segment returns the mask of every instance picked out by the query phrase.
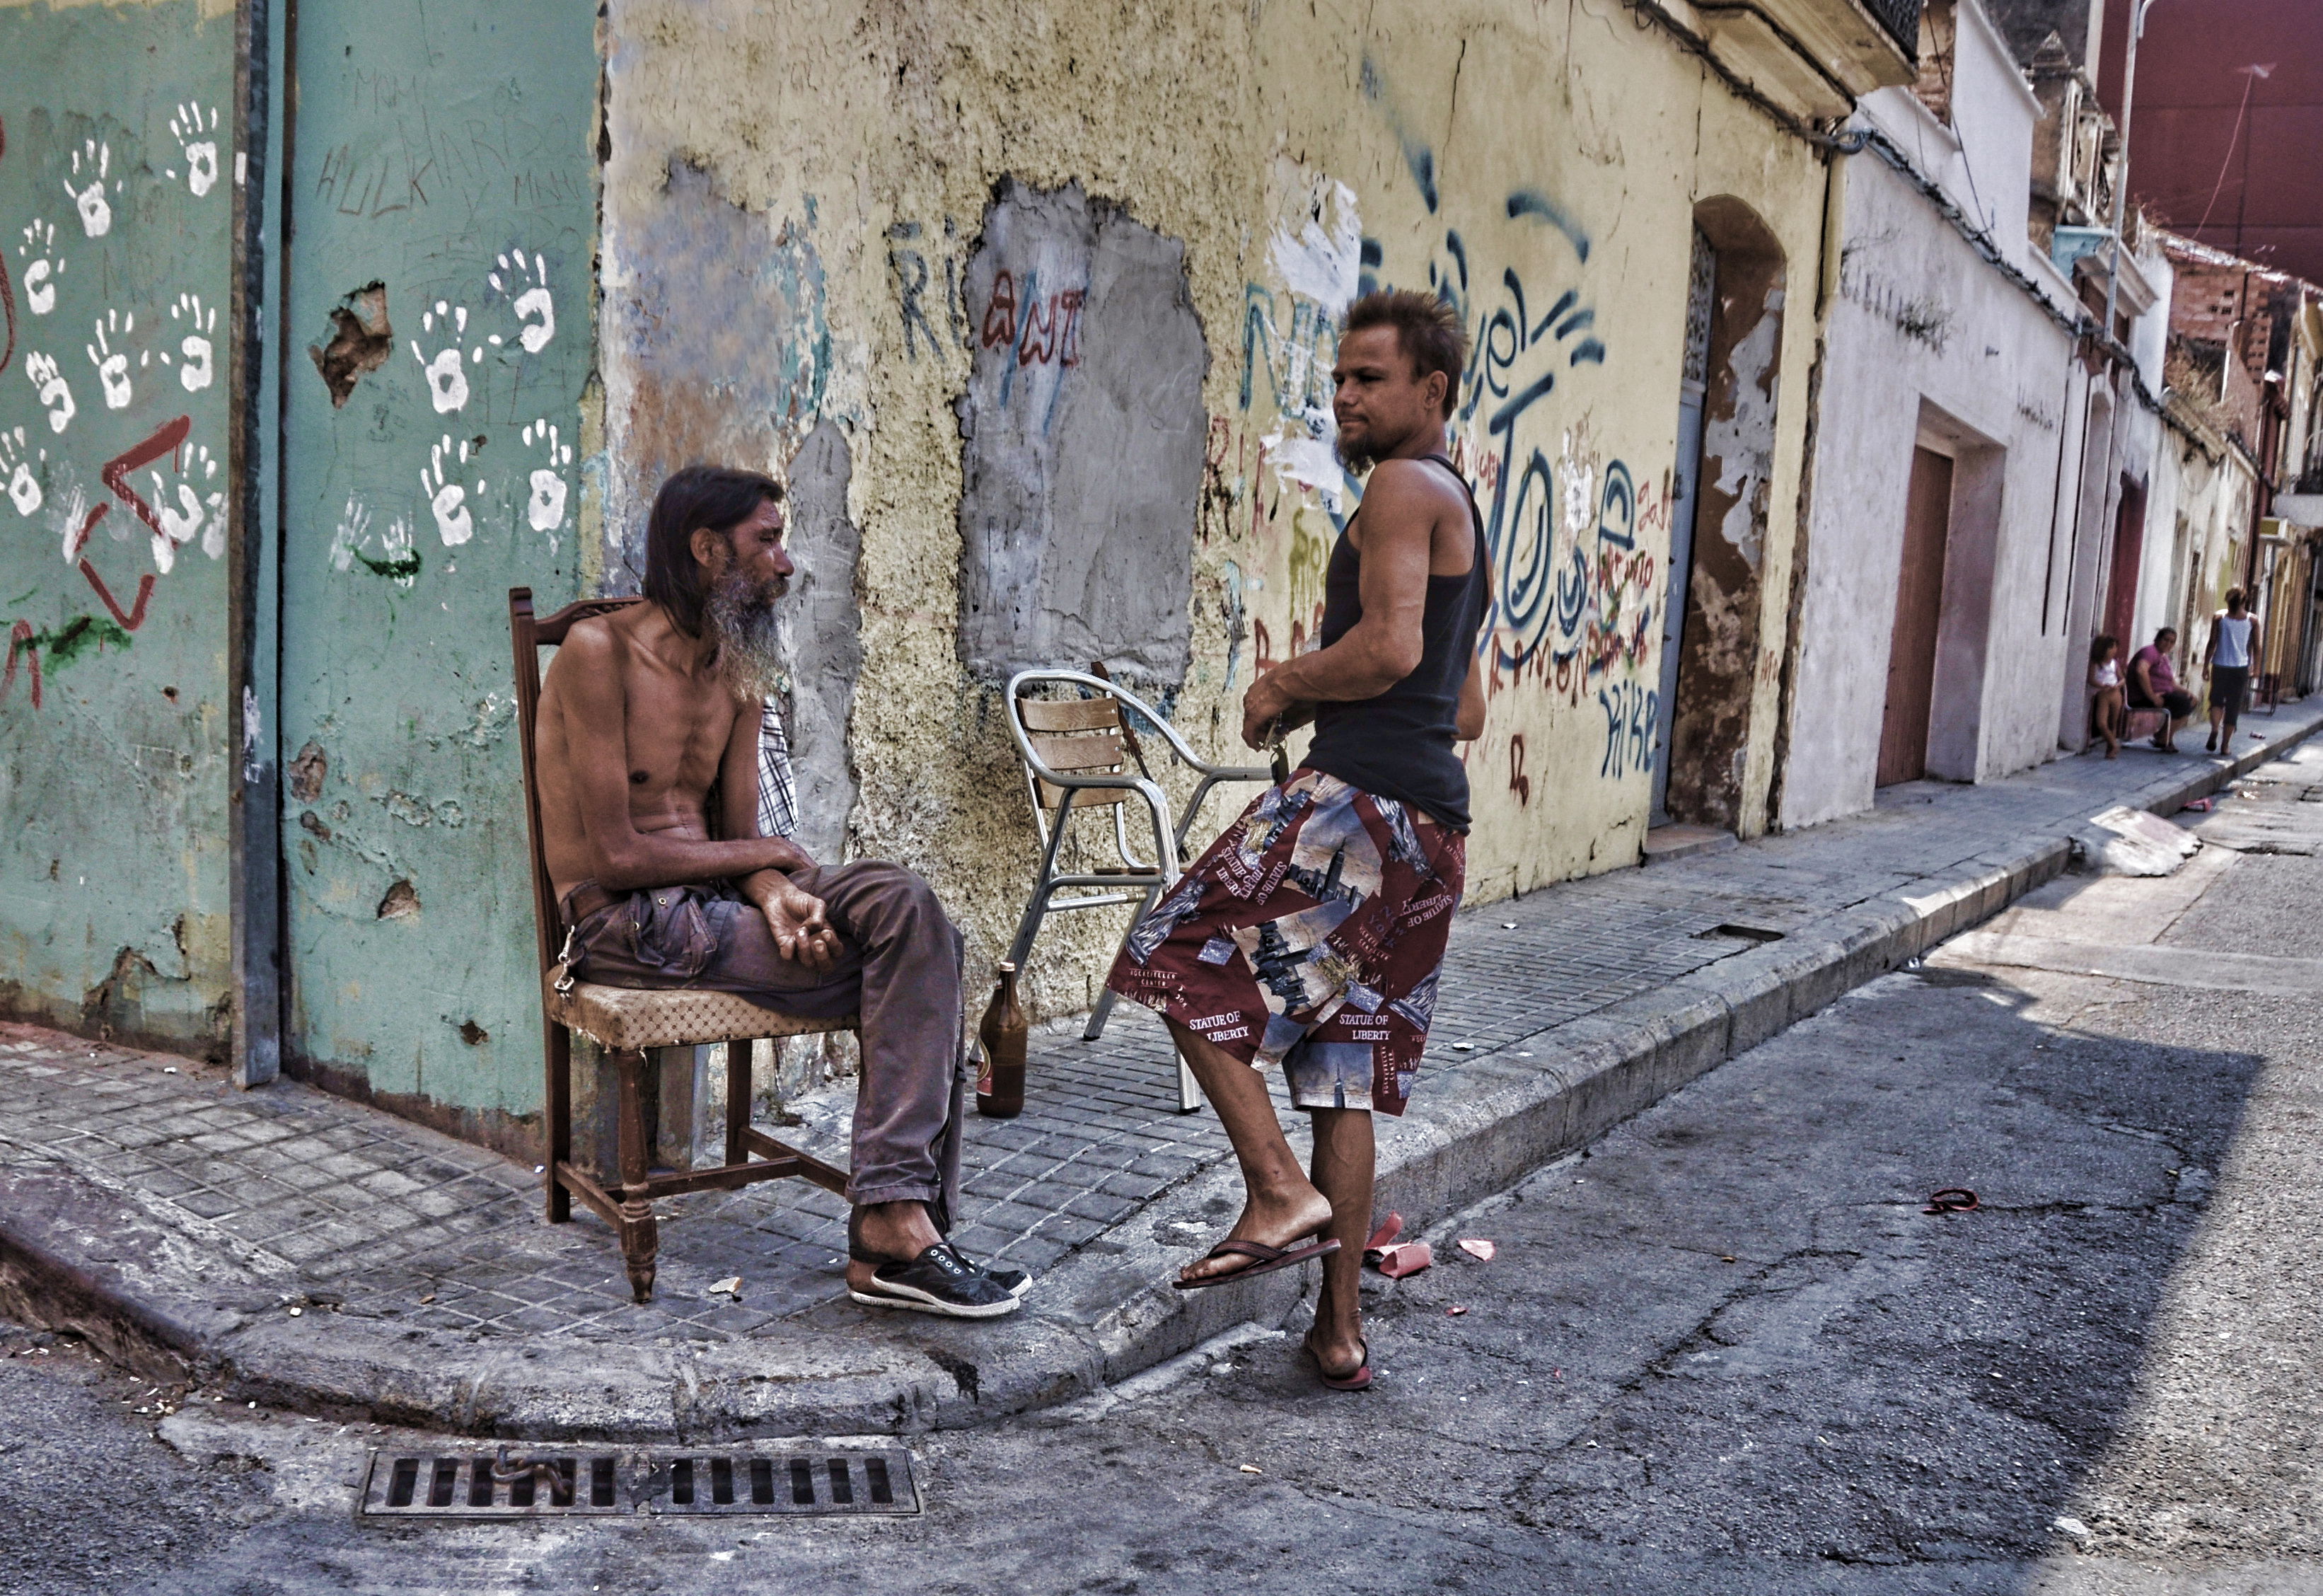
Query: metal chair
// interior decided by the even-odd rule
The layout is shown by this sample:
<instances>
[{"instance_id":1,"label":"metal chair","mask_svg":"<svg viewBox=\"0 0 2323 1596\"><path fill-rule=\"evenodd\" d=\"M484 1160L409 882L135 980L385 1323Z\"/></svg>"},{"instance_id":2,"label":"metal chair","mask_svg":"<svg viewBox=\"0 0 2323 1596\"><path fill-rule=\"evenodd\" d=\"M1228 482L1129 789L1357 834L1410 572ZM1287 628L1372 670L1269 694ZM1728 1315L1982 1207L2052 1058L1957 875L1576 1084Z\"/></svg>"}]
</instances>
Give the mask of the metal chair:
<instances>
[{"instance_id":1,"label":"metal chair","mask_svg":"<svg viewBox=\"0 0 2323 1596\"><path fill-rule=\"evenodd\" d=\"M763 1133L749 1124L751 1045L756 1039L855 1030L857 1017L801 1020L720 992L626 988L576 981L556 961L563 933L561 910L545 860L534 742L540 687L539 649L562 644L574 622L643 601L633 598L585 600L537 620L528 588L509 592L517 705L542 988L545 1064L546 1217L552 1224L568 1222L574 1196L615 1228L636 1301L650 1300L657 1255L657 1226L650 1204L656 1197L794 1176L843 1195L848 1173ZM722 1042L729 1048L724 1165L650 1175L644 1113L647 1050ZM584 1035L605 1050L618 1069L617 1144L620 1183L610 1190L571 1162L571 1034Z\"/></svg>"},{"instance_id":2,"label":"metal chair","mask_svg":"<svg viewBox=\"0 0 2323 1596\"><path fill-rule=\"evenodd\" d=\"M1008 956L1021 970L1048 913L1137 903L1132 927L1179 876L1188 834L1210 791L1223 781L1274 781L1271 768L1217 766L1198 757L1165 718L1134 693L1100 675L1069 670L1026 670L1013 676L1005 688L1009 727L1019 751L1042 849L1038 876ZM1145 766L1143 748L1123 712L1125 705L1159 731L1175 759L1201 776L1181 821L1171 826L1170 800ZM1109 810L1117 865L1101 865L1081 873L1060 874L1056 863L1074 815ZM1152 830L1153 858L1140 858L1132 846L1125 811L1132 801L1140 803ZM1103 991L1082 1034L1089 1041L1101 1037L1116 995ZM1191 1113L1200 1105L1197 1085L1181 1058L1179 1063L1180 1111ZM1043 688L1074 688L1074 697L1029 697L1027 693ZM1058 900L1057 892L1081 888L1083 895Z\"/></svg>"}]
</instances>

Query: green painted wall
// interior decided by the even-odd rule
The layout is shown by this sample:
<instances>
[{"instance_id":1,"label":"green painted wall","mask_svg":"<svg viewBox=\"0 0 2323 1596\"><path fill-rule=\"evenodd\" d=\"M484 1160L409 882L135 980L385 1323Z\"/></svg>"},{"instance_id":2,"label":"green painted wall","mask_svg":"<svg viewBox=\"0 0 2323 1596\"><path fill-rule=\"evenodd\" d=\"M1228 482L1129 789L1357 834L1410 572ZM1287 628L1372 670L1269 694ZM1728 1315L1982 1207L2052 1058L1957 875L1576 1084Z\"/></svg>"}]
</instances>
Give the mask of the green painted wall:
<instances>
[{"instance_id":1,"label":"green painted wall","mask_svg":"<svg viewBox=\"0 0 2323 1596\"><path fill-rule=\"evenodd\" d=\"M0 1006L21 1016L215 1053L223 1049L229 979L225 552L234 44L232 13L205 17L194 0L142 5L0 7L0 250L11 311L0 353L0 624L11 634L7 682L0 699Z\"/></svg>"},{"instance_id":2,"label":"green painted wall","mask_svg":"<svg viewBox=\"0 0 2323 1596\"><path fill-rule=\"evenodd\" d=\"M541 0L303 0L298 10L290 174L280 729L290 990L284 1050L290 1067L483 1140L514 1145L514 1121L539 1105L538 1014L505 611L510 585L531 585L546 609L575 597L582 575L580 406L593 367L591 278L596 213L593 119L599 83L593 7Z\"/></svg>"}]
</instances>

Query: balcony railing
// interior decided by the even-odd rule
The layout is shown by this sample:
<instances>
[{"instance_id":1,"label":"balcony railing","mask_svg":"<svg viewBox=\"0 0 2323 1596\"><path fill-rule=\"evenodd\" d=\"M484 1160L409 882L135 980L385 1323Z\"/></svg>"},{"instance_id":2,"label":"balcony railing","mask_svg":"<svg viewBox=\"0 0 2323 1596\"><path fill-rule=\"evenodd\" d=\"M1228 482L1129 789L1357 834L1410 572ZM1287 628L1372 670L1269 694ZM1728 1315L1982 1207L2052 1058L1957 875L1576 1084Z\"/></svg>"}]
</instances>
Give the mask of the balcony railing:
<instances>
[{"instance_id":1,"label":"balcony railing","mask_svg":"<svg viewBox=\"0 0 2323 1596\"><path fill-rule=\"evenodd\" d=\"M1907 57L1917 59L1922 0L1862 0L1864 4L1886 31L1902 48Z\"/></svg>"}]
</instances>

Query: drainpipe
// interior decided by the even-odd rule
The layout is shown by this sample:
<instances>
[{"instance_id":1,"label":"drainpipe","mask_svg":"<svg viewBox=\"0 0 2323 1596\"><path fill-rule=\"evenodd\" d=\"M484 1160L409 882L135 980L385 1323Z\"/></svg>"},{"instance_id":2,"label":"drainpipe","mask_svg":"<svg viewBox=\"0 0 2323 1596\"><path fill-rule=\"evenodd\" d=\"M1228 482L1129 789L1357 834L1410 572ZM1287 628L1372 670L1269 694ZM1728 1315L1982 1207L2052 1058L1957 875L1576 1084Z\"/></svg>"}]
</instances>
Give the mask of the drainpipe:
<instances>
[{"instance_id":1,"label":"drainpipe","mask_svg":"<svg viewBox=\"0 0 2323 1596\"><path fill-rule=\"evenodd\" d=\"M2147 14L2155 0L2134 0L2124 68L2122 113L2120 121L2121 157L2112 208L2110 253L2106 304L2101 335L2108 340L2114 336L2118 277L2123 248L2123 231L2130 165L2130 142L2138 43Z\"/></svg>"},{"instance_id":2,"label":"drainpipe","mask_svg":"<svg viewBox=\"0 0 2323 1596\"><path fill-rule=\"evenodd\" d=\"M247 1089L271 1083L280 1074L286 970L283 957L285 916L280 848L279 692L280 584L281 376L288 96L289 0L242 0L238 7L233 216L229 453L234 496L228 538L227 692L231 957L230 1059L235 1084Z\"/></svg>"}]
</instances>

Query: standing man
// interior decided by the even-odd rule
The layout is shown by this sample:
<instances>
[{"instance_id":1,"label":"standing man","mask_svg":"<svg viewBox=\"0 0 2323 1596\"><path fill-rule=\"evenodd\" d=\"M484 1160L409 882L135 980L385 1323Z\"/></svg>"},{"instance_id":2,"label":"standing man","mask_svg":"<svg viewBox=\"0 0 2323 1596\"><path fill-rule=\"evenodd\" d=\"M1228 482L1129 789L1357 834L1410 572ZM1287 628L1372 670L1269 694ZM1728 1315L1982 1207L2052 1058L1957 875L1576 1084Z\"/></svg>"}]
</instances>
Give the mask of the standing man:
<instances>
[{"instance_id":1,"label":"standing man","mask_svg":"<svg viewBox=\"0 0 2323 1596\"><path fill-rule=\"evenodd\" d=\"M1331 553L1318 648L1262 674L1244 701L1244 741L1263 748L1310 717L1318 728L1303 766L1259 798L1134 930L1108 979L1113 990L1158 1010L1230 1134L1247 1187L1245 1208L1226 1239L1180 1275L1180 1289L1197 1289L1323 1258L1323 1286L1306 1347L1328 1387L1361 1390L1372 1379L1359 1315L1360 1249L1371 1227L1374 1157L1372 1110L1400 1114L1417 1078L1452 917L1462 896L1470 792L1455 742L1481 736L1486 714L1477 643L1490 604L1482 516L1444 449L1467 344L1455 314L1436 296L1398 290L1364 296L1347 311L1334 374L1338 453L1352 469L1371 472L1360 507ZM1312 1171L1299 1170L1255 1065L1282 1064L1294 1105L1311 1114Z\"/></svg>"},{"instance_id":2,"label":"standing man","mask_svg":"<svg viewBox=\"0 0 2323 1596\"><path fill-rule=\"evenodd\" d=\"M2169 655L2180 636L2174 628L2165 627L2157 631L2153 643L2137 650L2131 658L2128 701L2131 707L2161 710L2164 715L2161 729L2153 739L2153 747L2174 753L2176 730L2190 718L2195 707L2195 697L2179 685Z\"/></svg>"},{"instance_id":3,"label":"standing man","mask_svg":"<svg viewBox=\"0 0 2323 1596\"><path fill-rule=\"evenodd\" d=\"M859 1014L863 1064L853 1126L848 1286L857 1302L967 1318L1013 1312L1024 1277L978 1267L946 1243L959 1174L961 940L925 881L904 867L875 860L821 867L790 839L758 834L759 709L776 672L774 608L795 568L782 546L781 486L755 472L693 465L662 485L648 524L644 604L575 623L546 674L536 737L544 854L562 906L568 967L583 979L620 986L729 991L780 1013L822 1017Z\"/></svg>"},{"instance_id":4,"label":"standing man","mask_svg":"<svg viewBox=\"0 0 2323 1596\"><path fill-rule=\"evenodd\" d=\"M2232 754L2232 744L2253 666L2254 619L2247 611L2244 590L2236 586L2226 594L2226 610L2215 616L2203 662L2209 683L2210 731L2205 750Z\"/></svg>"}]
</instances>

